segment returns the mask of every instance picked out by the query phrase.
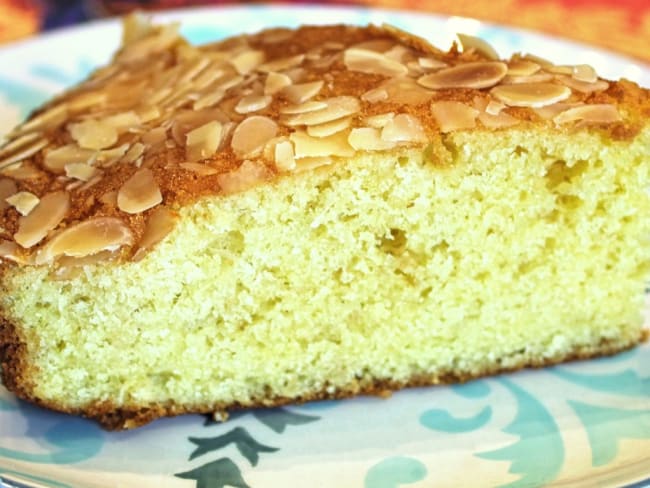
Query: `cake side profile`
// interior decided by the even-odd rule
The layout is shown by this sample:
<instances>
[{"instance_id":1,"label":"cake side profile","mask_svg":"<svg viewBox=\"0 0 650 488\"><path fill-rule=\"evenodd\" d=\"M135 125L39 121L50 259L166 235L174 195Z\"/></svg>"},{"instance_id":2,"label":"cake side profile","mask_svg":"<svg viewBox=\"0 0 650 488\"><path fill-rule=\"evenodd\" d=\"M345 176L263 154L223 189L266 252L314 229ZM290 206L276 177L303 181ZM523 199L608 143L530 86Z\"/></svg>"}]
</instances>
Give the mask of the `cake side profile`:
<instances>
[{"instance_id":1,"label":"cake side profile","mask_svg":"<svg viewBox=\"0 0 650 488\"><path fill-rule=\"evenodd\" d=\"M496 373L615 353L633 346L643 339L641 311L649 264L650 92L628 81L603 81L588 65L560 66L527 54L500 61L489 45L467 35L447 53L392 27L329 26L274 29L201 47L189 46L173 25L155 26L131 16L125 20L124 44L111 64L48 104L12 132L0 150L1 242L0 349L3 383L18 396L47 407L93 418L109 429L133 428L167 414L225 412L231 409L386 392L407 386L455 382Z\"/></svg>"}]
</instances>

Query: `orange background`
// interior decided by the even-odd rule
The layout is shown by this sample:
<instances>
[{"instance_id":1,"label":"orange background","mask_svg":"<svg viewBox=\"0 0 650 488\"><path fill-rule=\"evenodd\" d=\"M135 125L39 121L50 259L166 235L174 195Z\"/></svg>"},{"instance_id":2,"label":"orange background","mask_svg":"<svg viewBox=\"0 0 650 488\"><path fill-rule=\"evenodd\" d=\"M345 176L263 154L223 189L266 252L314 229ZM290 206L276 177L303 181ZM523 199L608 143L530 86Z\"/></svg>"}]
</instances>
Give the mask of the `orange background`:
<instances>
[{"instance_id":1,"label":"orange background","mask_svg":"<svg viewBox=\"0 0 650 488\"><path fill-rule=\"evenodd\" d=\"M650 62L650 0L365 0L343 1L335 3L356 3L362 5L416 10L471 17L518 27L528 28L600 46ZM55 4L68 7L75 1L19 0L0 0L0 43L37 33L43 24L46 11L56 8ZM78 0L80 9L93 15L110 13L138 3L130 0L85 0ZM199 3L191 0L142 0L150 5L159 6L179 6Z\"/></svg>"}]
</instances>

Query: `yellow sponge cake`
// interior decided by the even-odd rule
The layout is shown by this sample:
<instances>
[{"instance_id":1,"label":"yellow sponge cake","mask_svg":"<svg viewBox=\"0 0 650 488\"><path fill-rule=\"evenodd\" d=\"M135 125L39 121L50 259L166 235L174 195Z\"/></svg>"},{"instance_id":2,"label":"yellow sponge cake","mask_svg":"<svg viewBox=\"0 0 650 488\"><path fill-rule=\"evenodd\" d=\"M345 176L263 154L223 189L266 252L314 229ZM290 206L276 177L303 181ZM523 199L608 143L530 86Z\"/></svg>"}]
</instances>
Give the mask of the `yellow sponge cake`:
<instances>
[{"instance_id":1,"label":"yellow sponge cake","mask_svg":"<svg viewBox=\"0 0 650 488\"><path fill-rule=\"evenodd\" d=\"M408 386L455 382L504 371L614 353L642 341L641 307L650 261L650 92L628 81L604 81L587 65L560 66L523 53L501 61L483 41L466 36L447 53L393 27L324 26L269 30L200 47L189 46L173 25L155 26L131 16L125 22L123 45L110 64L39 110L13 131L0 151L0 256L0 357L4 384L20 397L50 408L91 417L110 429L132 428L167 414L224 412L230 409L383 392Z\"/></svg>"}]
</instances>

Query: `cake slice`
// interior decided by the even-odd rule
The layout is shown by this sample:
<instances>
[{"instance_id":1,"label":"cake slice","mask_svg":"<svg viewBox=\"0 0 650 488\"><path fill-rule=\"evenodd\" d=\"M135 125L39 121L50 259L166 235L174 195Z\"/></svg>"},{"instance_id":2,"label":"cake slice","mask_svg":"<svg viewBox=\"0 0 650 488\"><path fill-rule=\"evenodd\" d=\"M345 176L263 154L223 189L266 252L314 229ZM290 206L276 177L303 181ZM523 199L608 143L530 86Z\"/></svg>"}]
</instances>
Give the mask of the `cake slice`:
<instances>
[{"instance_id":1,"label":"cake slice","mask_svg":"<svg viewBox=\"0 0 650 488\"><path fill-rule=\"evenodd\" d=\"M39 110L13 131L0 151L1 242L0 353L4 385L20 397L49 408L94 418L108 429L134 428L159 417L386 392L408 386L456 382L506 371L616 353L642 341L642 299L649 268L650 93L629 81L604 81L587 65L560 66L523 53L501 61L487 43L465 35L448 53L393 27L327 26L269 30L200 47L188 45L173 25L154 26L134 16L125 21L123 45L110 64Z\"/></svg>"}]
</instances>

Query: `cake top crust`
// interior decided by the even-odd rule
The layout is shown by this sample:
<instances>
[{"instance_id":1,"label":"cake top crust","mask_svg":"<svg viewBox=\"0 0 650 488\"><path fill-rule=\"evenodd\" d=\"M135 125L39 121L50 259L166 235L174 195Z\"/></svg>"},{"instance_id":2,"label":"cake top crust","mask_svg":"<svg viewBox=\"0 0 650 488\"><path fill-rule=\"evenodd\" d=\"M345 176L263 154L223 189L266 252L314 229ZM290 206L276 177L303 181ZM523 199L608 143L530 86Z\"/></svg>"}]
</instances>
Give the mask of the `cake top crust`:
<instances>
[{"instance_id":1,"label":"cake top crust","mask_svg":"<svg viewBox=\"0 0 650 488\"><path fill-rule=\"evenodd\" d=\"M124 19L123 44L110 64L94 72L87 80L51 101L10 133L0 152L0 257L3 263L75 265L110 259L139 260L174 228L179 208L203 196L234 193L282 175L312 170L367 151L390 151L404 147L423 147L451 132L466 130L496 131L532 126L551 131L600 130L613 140L633 139L650 113L650 93L627 81L603 81L589 65L559 66L532 55L516 55L502 61L492 47L478 38L462 35L447 53L434 47L425 40L390 26L310 26L293 29L276 28L195 48L179 35L177 24L155 26L136 14Z\"/></svg>"}]
</instances>

